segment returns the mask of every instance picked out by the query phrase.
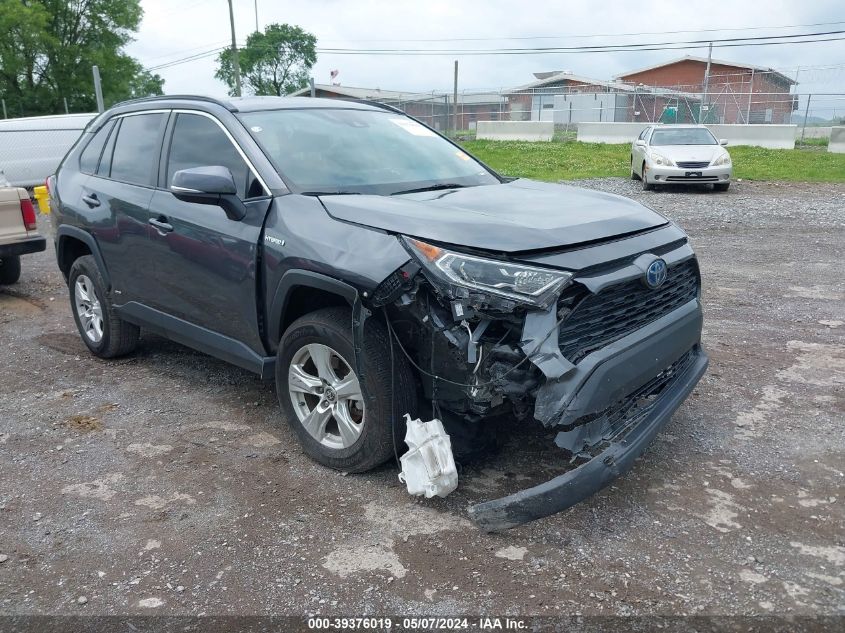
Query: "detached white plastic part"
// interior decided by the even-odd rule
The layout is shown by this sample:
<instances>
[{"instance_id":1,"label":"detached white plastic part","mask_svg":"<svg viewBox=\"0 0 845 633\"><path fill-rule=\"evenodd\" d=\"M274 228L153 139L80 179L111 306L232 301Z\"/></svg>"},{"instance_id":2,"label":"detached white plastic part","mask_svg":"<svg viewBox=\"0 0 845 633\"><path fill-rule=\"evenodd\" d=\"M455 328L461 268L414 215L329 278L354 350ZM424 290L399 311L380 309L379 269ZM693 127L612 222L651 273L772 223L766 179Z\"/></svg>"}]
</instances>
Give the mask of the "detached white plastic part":
<instances>
[{"instance_id":1,"label":"detached white plastic part","mask_svg":"<svg viewBox=\"0 0 845 633\"><path fill-rule=\"evenodd\" d=\"M444 497L456 489L458 484L458 475L452 451L450 439L439 418L424 422L418 419L413 420L405 413L405 418L407 429L405 441L409 448L408 452L401 457L402 470L398 477L406 485L409 493L416 496L424 495L427 499L435 496Z\"/></svg>"}]
</instances>

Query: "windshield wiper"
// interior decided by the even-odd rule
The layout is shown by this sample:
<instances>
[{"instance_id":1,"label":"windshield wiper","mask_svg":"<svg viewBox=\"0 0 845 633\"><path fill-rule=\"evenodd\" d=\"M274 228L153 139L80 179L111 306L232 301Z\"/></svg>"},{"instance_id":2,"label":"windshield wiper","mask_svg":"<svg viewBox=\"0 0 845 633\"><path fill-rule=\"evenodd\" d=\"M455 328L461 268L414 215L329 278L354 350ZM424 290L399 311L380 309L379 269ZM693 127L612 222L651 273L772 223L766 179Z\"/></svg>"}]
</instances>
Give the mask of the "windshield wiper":
<instances>
[{"instance_id":1,"label":"windshield wiper","mask_svg":"<svg viewBox=\"0 0 845 633\"><path fill-rule=\"evenodd\" d=\"M464 188L468 186L455 183L440 183L433 185L405 190L398 191L390 194L391 195L397 195L421 192L433 191L460 188Z\"/></svg>"},{"instance_id":2,"label":"windshield wiper","mask_svg":"<svg viewBox=\"0 0 845 633\"><path fill-rule=\"evenodd\" d=\"M348 191L344 191L309 191L301 192L301 195L308 196L318 196L341 195L361 195L360 192Z\"/></svg>"}]
</instances>

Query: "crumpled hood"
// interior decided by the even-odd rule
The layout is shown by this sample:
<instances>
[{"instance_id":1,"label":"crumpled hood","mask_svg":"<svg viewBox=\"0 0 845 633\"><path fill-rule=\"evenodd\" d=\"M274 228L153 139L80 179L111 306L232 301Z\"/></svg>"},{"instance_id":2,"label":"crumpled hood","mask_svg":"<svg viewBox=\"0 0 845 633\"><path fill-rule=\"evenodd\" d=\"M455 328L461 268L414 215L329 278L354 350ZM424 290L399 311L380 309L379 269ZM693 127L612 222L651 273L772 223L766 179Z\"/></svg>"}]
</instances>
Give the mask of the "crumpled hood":
<instances>
[{"instance_id":1,"label":"crumpled hood","mask_svg":"<svg viewBox=\"0 0 845 633\"><path fill-rule=\"evenodd\" d=\"M392 196L359 195L345 196L321 196L321 200L329 214L337 219L436 242L506 253L570 246L645 230L666 224L667 220L647 207L624 197L568 186L519 179L510 183Z\"/></svg>"}]
</instances>

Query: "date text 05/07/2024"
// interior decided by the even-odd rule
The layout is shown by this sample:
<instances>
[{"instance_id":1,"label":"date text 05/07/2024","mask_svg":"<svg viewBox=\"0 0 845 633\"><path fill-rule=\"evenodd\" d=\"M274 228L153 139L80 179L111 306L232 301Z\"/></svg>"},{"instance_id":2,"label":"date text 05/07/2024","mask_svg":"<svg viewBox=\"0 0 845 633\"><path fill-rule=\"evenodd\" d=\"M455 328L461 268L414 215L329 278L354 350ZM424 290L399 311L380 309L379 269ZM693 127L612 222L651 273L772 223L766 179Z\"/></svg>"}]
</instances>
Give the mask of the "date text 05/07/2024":
<instances>
[{"instance_id":1,"label":"date text 05/07/2024","mask_svg":"<svg viewBox=\"0 0 845 633\"><path fill-rule=\"evenodd\" d=\"M519 618L505 617L405 617L401 618L381 617L341 617L337 618L327 617L314 617L307 620L308 628L314 630L387 630L391 629L424 630L524 630L528 628L528 621Z\"/></svg>"}]
</instances>

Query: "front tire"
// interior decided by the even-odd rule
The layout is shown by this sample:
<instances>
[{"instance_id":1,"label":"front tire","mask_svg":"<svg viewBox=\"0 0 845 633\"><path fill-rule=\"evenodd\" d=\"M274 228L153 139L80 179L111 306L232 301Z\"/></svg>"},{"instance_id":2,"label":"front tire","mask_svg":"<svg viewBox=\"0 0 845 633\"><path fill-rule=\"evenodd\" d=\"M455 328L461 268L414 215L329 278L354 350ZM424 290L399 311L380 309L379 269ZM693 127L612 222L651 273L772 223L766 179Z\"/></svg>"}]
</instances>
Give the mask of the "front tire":
<instances>
[{"instance_id":1,"label":"front tire","mask_svg":"<svg viewBox=\"0 0 845 633\"><path fill-rule=\"evenodd\" d=\"M69 270L68 283L72 312L83 341L92 353L101 358L111 358L128 354L136 348L141 331L137 326L124 321L117 316L106 291L106 286L95 260L90 254L76 259Z\"/></svg>"},{"instance_id":2,"label":"front tire","mask_svg":"<svg viewBox=\"0 0 845 633\"><path fill-rule=\"evenodd\" d=\"M648 181L647 166L645 162L643 162L642 167L641 173L642 191L650 191L654 189L654 185Z\"/></svg>"},{"instance_id":3,"label":"front tire","mask_svg":"<svg viewBox=\"0 0 845 633\"><path fill-rule=\"evenodd\" d=\"M729 189L730 183L731 182L728 182L724 183L714 183L713 188L714 186L714 191L723 192L727 191Z\"/></svg>"},{"instance_id":4,"label":"front tire","mask_svg":"<svg viewBox=\"0 0 845 633\"><path fill-rule=\"evenodd\" d=\"M0 285L7 285L16 283L20 279L21 269L20 256L4 257L0 263Z\"/></svg>"},{"instance_id":5,"label":"front tire","mask_svg":"<svg viewBox=\"0 0 845 633\"><path fill-rule=\"evenodd\" d=\"M636 172L634 168L634 159L632 155L631 160L630 179L636 181L636 180L640 180L640 177Z\"/></svg>"},{"instance_id":6,"label":"front tire","mask_svg":"<svg viewBox=\"0 0 845 633\"><path fill-rule=\"evenodd\" d=\"M286 330L278 349L276 367L276 385L279 402L287 421L298 437L305 453L320 464L344 472L364 472L382 464L394 454L394 447L404 446L404 413L415 414L416 394L410 366L398 350L394 350L393 372L391 376L390 342L386 328L373 317L365 323L363 368L366 374L362 385L357 372L353 343L351 311L346 308L325 308L301 317ZM395 390L395 401L391 392L391 385Z\"/></svg>"}]
</instances>

